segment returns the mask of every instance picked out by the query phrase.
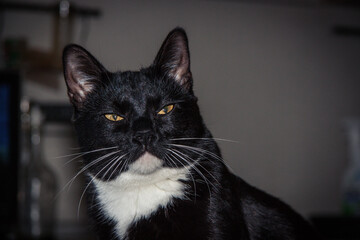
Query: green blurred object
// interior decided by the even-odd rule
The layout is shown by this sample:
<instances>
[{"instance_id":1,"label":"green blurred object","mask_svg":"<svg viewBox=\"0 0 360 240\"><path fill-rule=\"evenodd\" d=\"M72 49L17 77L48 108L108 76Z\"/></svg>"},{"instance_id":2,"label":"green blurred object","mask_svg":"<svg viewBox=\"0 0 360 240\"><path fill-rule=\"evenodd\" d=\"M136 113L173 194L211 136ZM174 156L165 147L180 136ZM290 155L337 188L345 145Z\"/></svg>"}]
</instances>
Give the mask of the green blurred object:
<instances>
[{"instance_id":1,"label":"green blurred object","mask_svg":"<svg viewBox=\"0 0 360 240\"><path fill-rule=\"evenodd\" d=\"M3 45L4 51L4 56L5 68L9 70L17 70L22 69L23 65L24 65L27 46L26 41L24 38L10 38L12 39L7 39L5 40Z\"/></svg>"}]
</instances>

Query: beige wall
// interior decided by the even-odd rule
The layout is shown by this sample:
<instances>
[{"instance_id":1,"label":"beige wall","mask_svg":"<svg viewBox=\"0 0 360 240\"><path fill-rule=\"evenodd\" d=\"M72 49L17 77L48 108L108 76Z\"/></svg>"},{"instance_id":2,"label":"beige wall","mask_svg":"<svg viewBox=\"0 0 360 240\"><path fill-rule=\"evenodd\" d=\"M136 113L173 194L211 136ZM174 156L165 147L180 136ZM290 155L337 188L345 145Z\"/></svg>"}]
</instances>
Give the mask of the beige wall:
<instances>
[{"instance_id":1,"label":"beige wall","mask_svg":"<svg viewBox=\"0 0 360 240\"><path fill-rule=\"evenodd\" d=\"M232 1L217 1L153 2L76 0L79 5L99 6L104 14L99 20L91 20L90 33L86 47L111 70L134 70L150 64L167 32L176 26L184 27L188 31L195 88L205 120L215 137L235 140L239 143L221 143L225 159L235 172L249 182L283 199L304 215L319 213L335 213L340 211L340 183L347 159L345 136L341 123L346 116L360 116L360 67L360 39L335 36L331 31L334 24L352 24L360 22L358 11L347 9L336 9L322 6L312 7L255 4ZM45 49L49 48L51 43L51 17L30 14L6 13L4 36L28 36L30 45ZM26 94L35 98L66 101L64 84L59 91L42 88L32 83L26 83ZM73 219L73 200L64 196L59 213L61 219ZM47 158L65 153L68 148L61 150L55 138L47 143ZM61 179L61 184L65 184L65 172L57 167L57 172Z\"/></svg>"}]
</instances>

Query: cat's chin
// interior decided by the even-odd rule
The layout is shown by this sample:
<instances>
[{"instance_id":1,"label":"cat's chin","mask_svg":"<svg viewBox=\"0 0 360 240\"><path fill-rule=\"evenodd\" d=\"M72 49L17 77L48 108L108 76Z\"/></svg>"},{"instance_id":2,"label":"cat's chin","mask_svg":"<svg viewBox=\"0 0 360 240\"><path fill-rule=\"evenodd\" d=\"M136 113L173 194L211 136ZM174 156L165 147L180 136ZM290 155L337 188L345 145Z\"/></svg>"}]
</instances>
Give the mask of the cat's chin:
<instances>
[{"instance_id":1,"label":"cat's chin","mask_svg":"<svg viewBox=\"0 0 360 240\"><path fill-rule=\"evenodd\" d=\"M136 161L129 166L129 171L133 173L144 175L150 174L162 168L164 163L163 160L160 159L153 155L148 152L145 152L144 154L139 157Z\"/></svg>"}]
</instances>

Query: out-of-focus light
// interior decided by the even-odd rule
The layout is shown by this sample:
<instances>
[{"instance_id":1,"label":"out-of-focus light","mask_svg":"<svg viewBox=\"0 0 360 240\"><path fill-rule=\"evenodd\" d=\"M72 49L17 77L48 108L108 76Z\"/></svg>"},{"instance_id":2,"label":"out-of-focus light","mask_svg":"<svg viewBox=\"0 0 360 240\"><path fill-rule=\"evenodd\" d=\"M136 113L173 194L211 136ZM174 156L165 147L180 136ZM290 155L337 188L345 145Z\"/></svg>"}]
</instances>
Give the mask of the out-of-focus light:
<instances>
[{"instance_id":1,"label":"out-of-focus light","mask_svg":"<svg viewBox=\"0 0 360 240\"><path fill-rule=\"evenodd\" d=\"M59 6L59 13L60 17L64 18L68 17L70 10L70 5L69 1L63 0L64 1L60 1Z\"/></svg>"}]
</instances>

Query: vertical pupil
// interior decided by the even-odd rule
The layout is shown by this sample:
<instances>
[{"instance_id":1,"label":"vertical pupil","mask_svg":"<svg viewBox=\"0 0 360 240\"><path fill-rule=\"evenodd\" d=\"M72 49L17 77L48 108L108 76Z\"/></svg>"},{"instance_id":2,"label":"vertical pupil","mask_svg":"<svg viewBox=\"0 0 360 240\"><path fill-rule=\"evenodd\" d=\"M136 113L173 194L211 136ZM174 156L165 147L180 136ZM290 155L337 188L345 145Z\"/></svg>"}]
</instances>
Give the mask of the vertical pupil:
<instances>
[{"instance_id":1,"label":"vertical pupil","mask_svg":"<svg viewBox=\"0 0 360 240\"><path fill-rule=\"evenodd\" d=\"M117 120L117 115L112 115L113 119L113 120Z\"/></svg>"}]
</instances>

